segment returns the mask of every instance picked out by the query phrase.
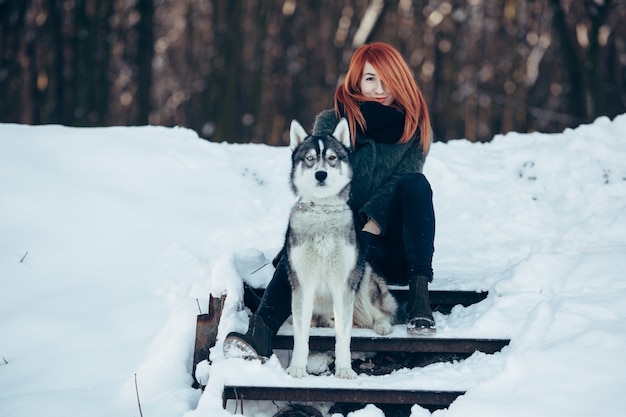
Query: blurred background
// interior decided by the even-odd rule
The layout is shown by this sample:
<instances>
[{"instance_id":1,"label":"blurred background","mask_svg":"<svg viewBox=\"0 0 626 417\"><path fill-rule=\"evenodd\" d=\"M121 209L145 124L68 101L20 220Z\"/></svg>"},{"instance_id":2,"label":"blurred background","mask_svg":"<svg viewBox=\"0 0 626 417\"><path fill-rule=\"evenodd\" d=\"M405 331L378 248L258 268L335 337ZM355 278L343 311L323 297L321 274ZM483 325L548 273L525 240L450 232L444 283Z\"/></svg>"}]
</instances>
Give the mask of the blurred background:
<instances>
[{"instance_id":1,"label":"blurred background","mask_svg":"<svg viewBox=\"0 0 626 417\"><path fill-rule=\"evenodd\" d=\"M435 136L441 141L459 138L489 142L495 134L516 131L558 132L605 115L611 117L626 112L626 0L196 0L0 0L0 122L77 126L144 125L184 126L194 129L201 137L216 141L286 144L289 122L295 117L309 129L316 113L331 106L334 89L342 79L354 49L364 43L383 40L395 46L405 56L429 104Z\"/></svg>"}]
</instances>

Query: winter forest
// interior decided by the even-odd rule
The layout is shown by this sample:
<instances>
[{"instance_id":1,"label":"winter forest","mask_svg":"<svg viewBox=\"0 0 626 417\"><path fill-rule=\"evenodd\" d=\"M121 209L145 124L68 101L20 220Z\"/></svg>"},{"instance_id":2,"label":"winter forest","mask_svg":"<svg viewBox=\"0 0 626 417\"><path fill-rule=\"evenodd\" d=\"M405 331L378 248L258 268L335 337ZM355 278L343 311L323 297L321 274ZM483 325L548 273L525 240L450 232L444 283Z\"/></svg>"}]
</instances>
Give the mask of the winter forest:
<instances>
[{"instance_id":1,"label":"winter forest","mask_svg":"<svg viewBox=\"0 0 626 417\"><path fill-rule=\"evenodd\" d=\"M0 0L0 123L59 124L70 126L153 125L190 127L206 140L284 145L289 122L295 117L308 128L317 112L332 105L332 95L356 46L372 41L388 41L404 54L429 104L436 140L466 138L472 141L490 141L495 134L510 132L559 132L605 115L611 118L626 111L626 0L120 0Z\"/></svg>"}]
</instances>

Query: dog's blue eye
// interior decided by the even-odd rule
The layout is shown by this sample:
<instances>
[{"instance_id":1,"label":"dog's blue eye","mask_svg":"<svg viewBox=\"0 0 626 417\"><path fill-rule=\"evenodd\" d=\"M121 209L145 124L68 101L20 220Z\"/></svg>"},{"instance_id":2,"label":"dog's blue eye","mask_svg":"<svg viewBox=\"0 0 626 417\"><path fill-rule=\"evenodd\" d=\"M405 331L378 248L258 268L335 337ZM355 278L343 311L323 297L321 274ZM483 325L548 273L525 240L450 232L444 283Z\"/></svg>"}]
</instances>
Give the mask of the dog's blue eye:
<instances>
[{"instance_id":1,"label":"dog's blue eye","mask_svg":"<svg viewBox=\"0 0 626 417\"><path fill-rule=\"evenodd\" d=\"M317 158L312 157L314 156L308 155L310 156L306 156L306 160L309 162L311 162L315 160Z\"/></svg>"}]
</instances>

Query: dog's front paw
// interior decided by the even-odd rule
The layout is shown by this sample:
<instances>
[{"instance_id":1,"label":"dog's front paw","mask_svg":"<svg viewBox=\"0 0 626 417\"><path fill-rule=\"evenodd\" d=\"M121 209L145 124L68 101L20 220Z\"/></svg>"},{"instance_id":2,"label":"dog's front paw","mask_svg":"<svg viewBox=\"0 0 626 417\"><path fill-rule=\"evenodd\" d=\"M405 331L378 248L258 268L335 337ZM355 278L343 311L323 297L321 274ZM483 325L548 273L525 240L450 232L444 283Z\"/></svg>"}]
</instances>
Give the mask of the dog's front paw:
<instances>
[{"instance_id":1,"label":"dog's front paw","mask_svg":"<svg viewBox=\"0 0 626 417\"><path fill-rule=\"evenodd\" d=\"M391 333L393 329L393 327L389 321L385 320L383 321L379 321L374 324L373 329L378 335L386 335Z\"/></svg>"},{"instance_id":2,"label":"dog's front paw","mask_svg":"<svg viewBox=\"0 0 626 417\"><path fill-rule=\"evenodd\" d=\"M289 375L295 378L302 378L308 375L307 370L306 372L306 367L302 367L290 366L287 371Z\"/></svg>"},{"instance_id":3,"label":"dog's front paw","mask_svg":"<svg viewBox=\"0 0 626 417\"><path fill-rule=\"evenodd\" d=\"M335 376L339 378L346 379L353 379L357 378L357 374L353 369L349 368L337 368L335 372Z\"/></svg>"}]
</instances>

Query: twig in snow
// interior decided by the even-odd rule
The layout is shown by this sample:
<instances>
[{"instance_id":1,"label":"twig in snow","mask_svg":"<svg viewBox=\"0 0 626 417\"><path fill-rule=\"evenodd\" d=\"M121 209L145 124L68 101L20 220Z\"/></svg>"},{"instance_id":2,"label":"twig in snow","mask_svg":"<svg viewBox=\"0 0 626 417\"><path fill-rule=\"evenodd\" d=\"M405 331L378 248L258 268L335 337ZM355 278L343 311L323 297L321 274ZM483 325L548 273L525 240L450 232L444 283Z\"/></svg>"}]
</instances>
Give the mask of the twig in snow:
<instances>
[{"instance_id":1,"label":"twig in snow","mask_svg":"<svg viewBox=\"0 0 626 417\"><path fill-rule=\"evenodd\" d=\"M137 400L140 414L141 417L143 417L140 400L139 397L137 382L137 375L135 372L134 376L135 380L135 384Z\"/></svg>"},{"instance_id":2,"label":"twig in snow","mask_svg":"<svg viewBox=\"0 0 626 417\"><path fill-rule=\"evenodd\" d=\"M3 356L2 359L4 361L5 365L8 365L8 362Z\"/></svg>"},{"instance_id":3,"label":"twig in snow","mask_svg":"<svg viewBox=\"0 0 626 417\"><path fill-rule=\"evenodd\" d=\"M269 262L267 262L265 263L250 273L250 275L257 273L257 272L269 264Z\"/></svg>"},{"instance_id":4,"label":"twig in snow","mask_svg":"<svg viewBox=\"0 0 626 417\"><path fill-rule=\"evenodd\" d=\"M202 314L202 312L199 302L199 301L196 297L196 301L199 309L200 314Z\"/></svg>"},{"instance_id":5,"label":"twig in snow","mask_svg":"<svg viewBox=\"0 0 626 417\"><path fill-rule=\"evenodd\" d=\"M22 258L21 257L20 263L23 263L24 259L25 259L29 252L30 251L26 251L26 252Z\"/></svg>"}]
</instances>

